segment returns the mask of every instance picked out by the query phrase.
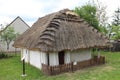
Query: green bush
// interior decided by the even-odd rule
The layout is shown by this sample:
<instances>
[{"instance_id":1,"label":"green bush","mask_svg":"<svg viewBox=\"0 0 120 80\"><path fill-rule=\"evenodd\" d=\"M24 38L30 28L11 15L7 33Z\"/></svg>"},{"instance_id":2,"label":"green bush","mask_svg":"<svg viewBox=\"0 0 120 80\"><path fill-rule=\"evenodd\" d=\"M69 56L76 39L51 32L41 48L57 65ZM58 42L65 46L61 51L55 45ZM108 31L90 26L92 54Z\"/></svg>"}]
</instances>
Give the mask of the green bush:
<instances>
[{"instance_id":1,"label":"green bush","mask_svg":"<svg viewBox=\"0 0 120 80\"><path fill-rule=\"evenodd\" d=\"M6 52L0 52L0 59L5 58L9 57L8 56L8 55L4 53Z\"/></svg>"}]
</instances>

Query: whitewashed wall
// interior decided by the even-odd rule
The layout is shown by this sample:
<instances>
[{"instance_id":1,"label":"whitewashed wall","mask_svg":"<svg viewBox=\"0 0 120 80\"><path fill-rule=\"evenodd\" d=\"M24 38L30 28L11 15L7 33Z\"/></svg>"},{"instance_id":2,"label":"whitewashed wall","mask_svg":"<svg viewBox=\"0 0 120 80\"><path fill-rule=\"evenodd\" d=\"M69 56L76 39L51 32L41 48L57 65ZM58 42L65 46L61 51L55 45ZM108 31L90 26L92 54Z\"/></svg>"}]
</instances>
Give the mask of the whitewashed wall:
<instances>
[{"instance_id":1,"label":"whitewashed wall","mask_svg":"<svg viewBox=\"0 0 120 80\"><path fill-rule=\"evenodd\" d=\"M70 63L71 62L70 59L70 52L68 51L66 52L65 53L65 58L64 56L65 63Z\"/></svg>"},{"instance_id":2,"label":"whitewashed wall","mask_svg":"<svg viewBox=\"0 0 120 80\"><path fill-rule=\"evenodd\" d=\"M38 51L30 51L30 64L40 69L41 69L42 65L42 63L45 64L47 64L47 57L46 53L45 53Z\"/></svg>"},{"instance_id":3,"label":"whitewashed wall","mask_svg":"<svg viewBox=\"0 0 120 80\"><path fill-rule=\"evenodd\" d=\"M22 52L21 51L22 58L21 56L21 60L24 55L25 57L25 62L29 63L29 55L30 55L28 50L27 49L23 49L21 50Z\"/></svg>"},{"instance_id":4,"label":"whitewashed wall","mask_svg":"<svg viewBox=\"0 0 120 80\"><path fill-rule=\"evenodd\" d=\"M87 60L91 59L91 54L90 50L77 50L75 51L65 51L65 56L64 57L65 63L75 62L79 61L77 62ZM59 65L58 53L51 53L50 52L49 57L50 66Z\"/></svg>"},{"instance_id":5,"label":"whitewashed wall","mask_svg":"<svg viewBox=\"0 0 120 80\"><path fill-rule=\"evenodd\" d=\"M23 51L23 56L25 56L25 62L29 63L34 66L40 69L41 69L42 65L41 66L42 63L47 64L47 54L39 51L32 51L25 49L21 50ZM22 52L21 51L21 53L22 53Z\"/></svg>"},{"instance_id":6,"label":"whitewashed wall","mask_svg":"<svg viewBox=\"0 0 120 80\"><path fill-rule=\"evenodd\" d=\"M22 49L21 52L22 56L25 56L25 62L29 63L34 66L40 69L41 69L42 65L41 66L42 63L47 64L48 64L47 54L43 52L37 51L30 51L26 49ZM65 62L66 63L75 62L87 60L91 59L91 54L90 50L77 50L75 51L66 51L65 54L64 58ZM49 53L49 65L52 66L59 65L58 53Z\"/></svg>"},{"instance_id":7,"label":"whitewashed wall","mask_svg":"<svg viewBox=\"0 0 120 80\"><path fill-rule=\"evenodd\" d=\"M59 62L58 59L59 61L58 57L58 53L49 53L49 64L50 66L54 66L59 64Z\"/></svg>"},{"instance_id":8,"label":"whitewashed wall","mask_svg":"<svg viewBox=\"0 0 120 80\"><path fill-rule=\"evenodd\" d=\"M70 60L71 62L82 61L91 59L91 54L90 50L75 50L77 51L67 52L70 53Z\"/></svg>"}]
</instances>

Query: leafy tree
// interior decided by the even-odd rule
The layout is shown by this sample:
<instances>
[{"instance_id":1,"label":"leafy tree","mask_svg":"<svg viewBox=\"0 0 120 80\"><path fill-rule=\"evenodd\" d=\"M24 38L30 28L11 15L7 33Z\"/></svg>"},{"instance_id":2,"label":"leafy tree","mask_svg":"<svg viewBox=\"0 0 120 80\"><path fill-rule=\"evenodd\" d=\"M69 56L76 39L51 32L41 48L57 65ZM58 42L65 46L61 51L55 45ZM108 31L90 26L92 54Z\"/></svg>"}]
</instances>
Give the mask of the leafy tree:
<instances>
[{"instance_id":1,"label":"leafy tree","mask_svg":"<svg viewBox=\"0 0 120 80\"><path fill-rule=\"evenodd\" d=\"M101 32L106 35L108 35L109 31L107 28L108 27L102 26L99 27L100 32Z\"/></svg>"},{"instance_id":2,"label":"leafy tree","mask_svg":"<svg viewBox=\"0 0 120 80\"><path fill-rule=\"evenodd\" d=\"M120 26L120 8L118 8L115 12L114 17L113 15L113 20L112 24L116 26Z\"/></svg>"},{"instance_id":3,"label":"leafy tree","mask_svg":"<svg viewBox=\"0 0 120 80\"><path fill-rule=\"evenodd\" d=\"M111 35L111 39L115 40L120 39L120 8L118 8L115 12L114 17L113 15L113 20L112 25L108 28L111 28L108 30L111 30L110 35Z\"/></svg>"},{"instance_id":4,"label":"leafy tree","mask_svg":"<svg viewBox=\"0 0 120 80\"><path fill-rule=\"evenodd\" d=\"M2 41L4 41L5 42L7 46L7 50L9 50L9 46L12 41L14 41L19 34L17 33L15 33L14 28L9 26L9 27L2 31L1 33L1 37Z\"/></svg>"},{"instance_id":5,"label":"leafy tree","mask_svg":"<svg viewBox=\"0 0 120 80\"><path fill-rule=\"evenodd\" d=\"M107 34L105 35L107 35L110 40L113 35L112 32L113 28L111 24L108 24L106 30L107 28Z\"/></svg>"},{"instance_id":6,"label":"leafy tree","mask_svg":"<svg viewBox=\"0 0 120 80\"><path fill-rule=\"evenodd\" d=\"M96 11L97 11L95 6L92 6L91 4L87 4L81 7L76 7L74 10L79 16L85 20L91 25L94 27L94 28L99 29L98 26L99 26L99 22L96 16Z\"/></svg>"},{"instance_id":7,"label":"leafy tree","mask_svg":"<svg viewBox=\"0 0 120 80\"><path fill-rule=\"evenodd\" d=\"M81 18L81 15L83 19L84 19L90 24L101 32L106 35L109 35L109 29L106 27L110 26L108 24L108 17L106 11L107 6L103 5L102 3L97 0L92 0L88 2L88 4L81 7L79 7L75 8L75 12L79 14ZM91 23L92 21L92 25Z\"/></svg>"},{"instance_id":8,"label":"leafy tree","mask_svg":"<svg viewBox=\"0 0 120 80\"><path fill-rule=\"evenodd\" d=\"M113 25L112 28L112 39L115 40L120 39L120 27L116 26Z\"/></svg>"}]
</instances>

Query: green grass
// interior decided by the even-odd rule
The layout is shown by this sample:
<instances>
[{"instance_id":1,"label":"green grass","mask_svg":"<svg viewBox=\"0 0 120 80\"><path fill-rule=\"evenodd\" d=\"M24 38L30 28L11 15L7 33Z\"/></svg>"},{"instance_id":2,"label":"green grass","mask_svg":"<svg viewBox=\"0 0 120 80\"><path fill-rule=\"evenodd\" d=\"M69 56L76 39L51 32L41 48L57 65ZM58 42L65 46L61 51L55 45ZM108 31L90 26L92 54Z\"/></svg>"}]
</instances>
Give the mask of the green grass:
<instances>
[{"instance_id":1,"label":"green grass","mask_svg":"<svg viewBox=\"0 0 120 80\"><path fill-rule=\"evenodd\" d=\"M16 56L5 59L0 59L0 80L120 80L120 52L110 53L112 52L102 52L103 53L100 55L104 55L106 58L106 64L104 65L97 66L91 67L76 71L72 73L66 73L55 76L46 76L41 73L41 71L34 67L29 65L30 64L26 64L26 72L27 76L25 77L21 77L22 73L22 64L20 60L20 56Z\"/></svg>"}]
</instances>

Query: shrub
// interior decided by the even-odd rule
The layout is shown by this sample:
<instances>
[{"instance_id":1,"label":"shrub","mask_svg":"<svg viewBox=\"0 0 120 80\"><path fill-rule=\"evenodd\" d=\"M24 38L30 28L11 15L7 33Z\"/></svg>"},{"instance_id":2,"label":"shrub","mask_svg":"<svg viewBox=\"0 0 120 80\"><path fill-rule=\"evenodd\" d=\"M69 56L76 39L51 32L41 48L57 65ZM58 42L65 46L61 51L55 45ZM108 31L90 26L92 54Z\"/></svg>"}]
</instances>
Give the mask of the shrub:
<instances>
[{"instance_id":1,"label":"shrub","mask_svg":"<svg viewBox=\"0 0 120 80\"><path fill-rule=\"evenodd\" d=\"M8 55L4 53L6 52L0 52L0 59L5 58L9 57L8 56Z\"/></svg>"}]
</instances>

